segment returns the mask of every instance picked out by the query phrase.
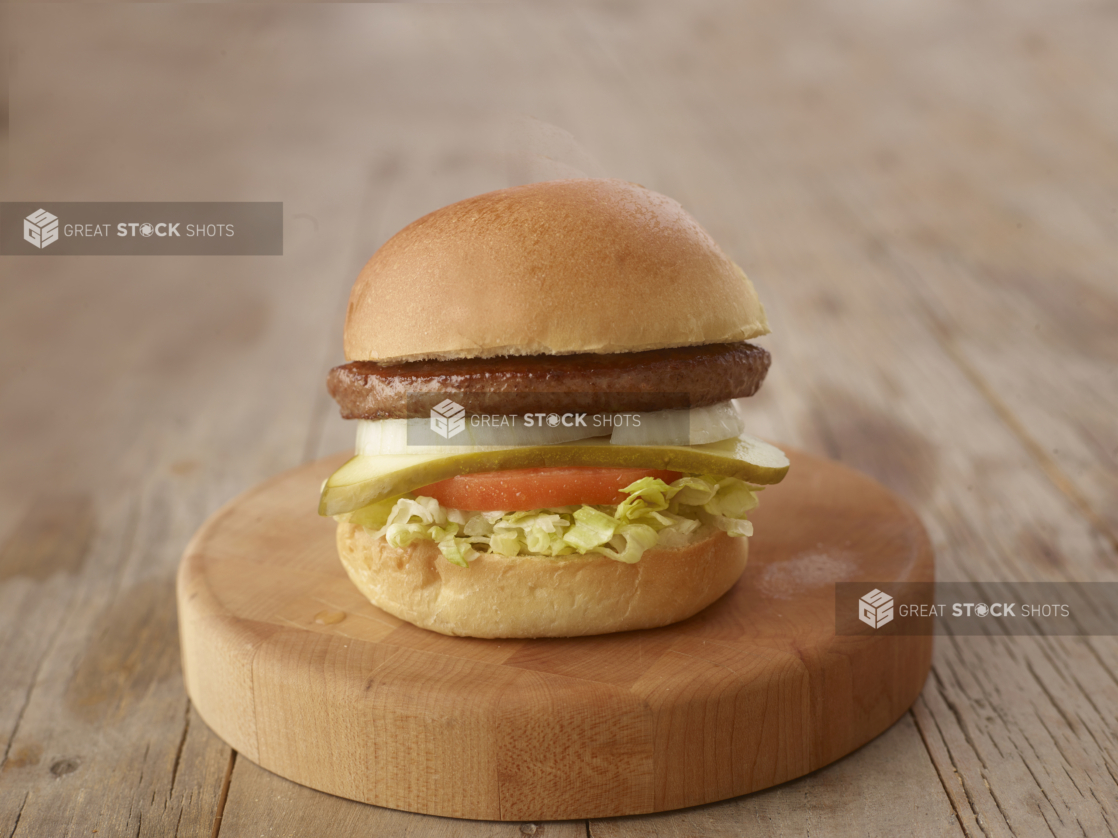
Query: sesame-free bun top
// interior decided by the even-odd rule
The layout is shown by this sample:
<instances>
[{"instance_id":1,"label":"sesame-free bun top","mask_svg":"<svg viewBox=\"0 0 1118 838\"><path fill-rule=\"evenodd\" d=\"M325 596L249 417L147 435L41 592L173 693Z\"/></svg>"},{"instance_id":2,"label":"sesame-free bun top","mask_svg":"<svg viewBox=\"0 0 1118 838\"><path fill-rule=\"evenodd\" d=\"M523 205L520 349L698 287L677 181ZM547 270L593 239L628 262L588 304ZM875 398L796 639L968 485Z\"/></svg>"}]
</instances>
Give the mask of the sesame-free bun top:
<instances>
[{"instance_id":1,"label":"sesame-free bun top","mask_svg":"<svg viewBox=\"0 0 1118 838\"><path fill-rule=\"evenodd\" d=\"M385 243L365 265L350 294L343 345L347 361L366 360L385 362L512 355L633 352L668 347L747 340L769 332L763 308L750 281L678 202L638 185L615 179L573 179L520 186L483 194L439 209L410 224Z\"/></svg>"}]
</instances>

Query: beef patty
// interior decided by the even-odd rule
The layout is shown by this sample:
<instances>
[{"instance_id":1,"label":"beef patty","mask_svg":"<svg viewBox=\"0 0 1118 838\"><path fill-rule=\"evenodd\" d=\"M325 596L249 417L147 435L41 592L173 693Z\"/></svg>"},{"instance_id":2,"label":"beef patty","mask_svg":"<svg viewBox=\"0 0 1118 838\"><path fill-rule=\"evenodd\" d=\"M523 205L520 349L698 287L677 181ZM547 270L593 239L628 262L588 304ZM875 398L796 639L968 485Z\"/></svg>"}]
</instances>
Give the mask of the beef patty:
<instances>
[{"instance_id":1,"label":"beef patty","mask_svg":"<svg viewBox=\"0 0 1118 838\"><path fill-rule=\"evenodd\" d=\"M765 349L743 342L737 342L614 354L541 355L411 362L389 365L359 360L332 369L326 382L330 394L340 405L343 418L380 419L426 417L434 406L449 397L472 414L515 415L543 412L582 412L589 413L638 412L699 407L755 394L769 369L771 357Z\"/></svg>"}]
</instances>

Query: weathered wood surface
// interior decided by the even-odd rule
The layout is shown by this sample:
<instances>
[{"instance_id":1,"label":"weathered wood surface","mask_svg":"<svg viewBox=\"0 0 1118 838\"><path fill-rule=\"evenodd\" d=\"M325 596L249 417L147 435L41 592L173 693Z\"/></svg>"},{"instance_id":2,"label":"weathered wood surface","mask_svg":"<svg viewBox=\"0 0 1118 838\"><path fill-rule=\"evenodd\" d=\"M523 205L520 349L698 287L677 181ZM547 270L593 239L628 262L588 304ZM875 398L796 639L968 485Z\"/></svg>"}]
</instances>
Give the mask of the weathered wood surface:
<instances>
[{"instance_id":1,"label":"weathered wood surface","mask_svg":"<svg viewBox=\"0 0 1118 838\"><path fill-rule=\"evenodd\" d=\"M253 258L2 258L0 317L0 836L69 835L533 834L534 827L444 820L362 806L299 788L238 759L192 712L182 688L173 610L173 573L188 536L221 502L270 475L351 444L322 389L326 369L339 359L344 296L361 263L384 238L426 210L510 182L578 171L626 177L681 199L755 280L773 323L774 370L752 406L754 431L861 467L912 502L933 535L942 578L1115 580L1118 569L1118 281L1118 125L1115 121L1118 19L1106 4L919 3L618 5L551 9L534 6L6 6L10 124L4 200L284 200L285 256ZM1100 835L1118 832L1118 642L1103 638L958 638L937 642L933 673L911 716L848 759L788 785L720 804L642 818L535 826L534 834L669 835L805 834Z\"/></svg>"}]
</instances>

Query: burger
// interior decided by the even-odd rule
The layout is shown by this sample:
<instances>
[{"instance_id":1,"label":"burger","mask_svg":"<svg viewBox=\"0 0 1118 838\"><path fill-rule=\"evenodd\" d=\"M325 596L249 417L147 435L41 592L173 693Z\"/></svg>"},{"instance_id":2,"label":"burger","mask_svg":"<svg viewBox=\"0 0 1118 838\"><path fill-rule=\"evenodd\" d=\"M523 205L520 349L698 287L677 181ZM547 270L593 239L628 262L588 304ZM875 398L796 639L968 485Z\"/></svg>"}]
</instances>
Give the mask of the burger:
<instances>
[{"instance_id":1,"label":"burger","mask_svg":"<svg viewBox=\"0 0 1118 838\"><path fill-rule=\"evenodd\" d=\"M319 513L337 519L337 550L350 579L375 606L405 621L444 634L491 638L568 637L656 627L686 619L717 600L735 584L745 568L758 490L783 479L789 464L781 451L747 434L738 401L756 393L770 365L769 352L746 341L769 333L765 313L747 276L677 202L635 184L613 179L572 179L502 189L452 204L415 221L387 241L365 265L351 292L344 329L345 364L330 370L327 385L344 418L357 420L357 453L324 483Z\"/></svg>"}]
</instances>

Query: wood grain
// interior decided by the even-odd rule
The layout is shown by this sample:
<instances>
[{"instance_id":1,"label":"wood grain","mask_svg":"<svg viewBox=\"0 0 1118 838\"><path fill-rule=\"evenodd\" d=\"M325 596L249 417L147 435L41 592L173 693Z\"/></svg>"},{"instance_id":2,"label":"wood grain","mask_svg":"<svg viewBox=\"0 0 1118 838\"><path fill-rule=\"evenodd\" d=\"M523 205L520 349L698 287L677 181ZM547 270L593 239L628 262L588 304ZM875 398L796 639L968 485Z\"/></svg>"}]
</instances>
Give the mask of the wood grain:
<instances>
[{"instance_id":1,"label":"wood grain","mask_svg":"<svg viewBox=\"0 0 1118 838\"><path fill-rule=\"evenodd\" d=\"M324 834L363 811L369 832L422 834L471 826L353 804L231 765L231 753L186 706L165 613L177 561L192 532L231 496L278 472L353 444L321 384L337 358L347 289L365 259L389 234L436 206L509 183L577 172L625 177L681 199L754 279L773 322L774 369L750 408L751 430L863 468L909 501L929 528L946 578L1108 580L1114 575L1114 363L1116 133L1113 100L1118 22L1106 3L737 4L706 0L672 8L638 4L572 7L0 5L10 119L0 129L4 200L284 200L285 256L265 259L0 259L0 541L68 547L53 573L10 575L0 583L0 834L212 834L215 821L243 833ZM933 674L905 733L901 726L822 773L729 802L609 824L610 834L874 834L884 822L910 834L942 834L937 814L951 806L965 835L1114 833L1118 795L1118 645L1110 638L986 642L977 637L937 645ZM88 499L89 544L79 560L82 525L28 540L50 516L40 498ZM597 678L611 668L605 656L579 664ZM133 589L143 592L136 617L125 606ZM617 666L616 684L632 684L632 667ZM101 694L107 707L66 700ZM86 693L67 687L79 671Z\"/></svg>"},{"instance_id":2,"label":"wood grain","mask_svg":"<svg viewBox=\"0 0 1118 838\"><path fill-rule=\"evenodd\" d=\"M626 838L655 835L659 838L727 838L740 835L775 836L795 836L837 833L843 823L857 824L857 834L873 838L912 833L929 836L956 836L965 834L948 800L928 796L925 789L939 785L934 770L925 760L919 732L909 713L882 735L845 758L806 777L754 794L673 813L591 821L589 831L592 838ZM850 789L865 789L865 793L850 794Z\"/></svg>"},{"instance_id":3,"label":"wood grain","mask_svg":"<svg viewBox=\"0 0 1118 838\"><path fill-rule=\"evenodd\" d=\"M327 795L283 779L246 760L238 760L233 772L230 795L219 833L227 838L245 838L249 836L364 835L396 835L437 838L523 838L528 835L543 838L585 838L586 828L584 822L533 822L511 823L465 820L421 815L377 807Z\"/></svg>"},{"instance_id":4,"label":"wood grain","mask_svg":"<svg viewBox=\"0 0 1118 838\"><path fill-rule=\"evenodd\" d=\"M4 586L5 597L23 593L12 609L3 611L8 631L18 631L4 650L5 689L18 688L22 694L5 707L17 711L0 775L0 827L11 833L68 834L76 821L110 834L186 834L210 829L230 750L194 715L181 689L172 580L148 577L129 560L150 553L165 536L158 527L139 527L135 509L128 504L95 508L88 504L61 504L49 515L32 508L8 544L8 551L34 550L52 574L39 581L13 576ZM44 538L42 522L69 510L71 521ZM30 651L40 655L33 665L19 654ZM82 790L91 786L100 789L94 800ZM64 551L52 556L50 547Z\"/></svg>"},{"instance_id":5,"label":"wood grain","mask_svg":"<svg viewBox=\"0 0 1118 838\"><path fill-rule=\"evenodd\" d=\"M663 629L607 635L588 641L487 641L442 637L399 621L366 602L348 580L335 553L332 521L318 518L310 501L342 457L315 462L268 481L223 508L198 532L184 555L177 588L187 690L203 718L238 752L281 776L343 797L407 811L489 820L552 820L680 809L761 789L804 775L847 754L892 724L920 693L931 658L932 636L835 636L834 584L839 581L931 581L935 566L923 528L904 504L864 476L817 458L793 453L791 476L765 496L746 574L728 595L692 619ZM601 656L636 662L625 679L593 677Z\"/></svg>"}]
</instances>

